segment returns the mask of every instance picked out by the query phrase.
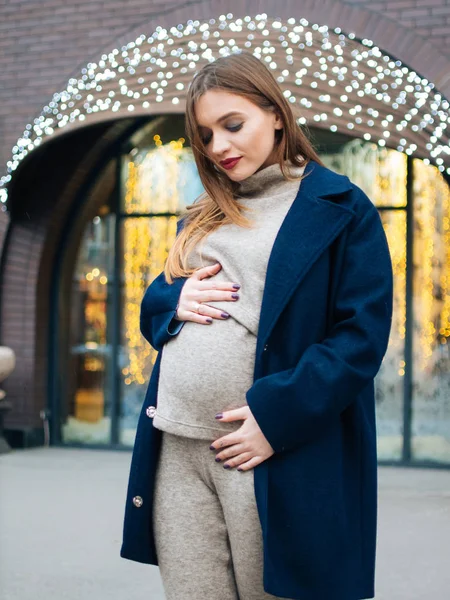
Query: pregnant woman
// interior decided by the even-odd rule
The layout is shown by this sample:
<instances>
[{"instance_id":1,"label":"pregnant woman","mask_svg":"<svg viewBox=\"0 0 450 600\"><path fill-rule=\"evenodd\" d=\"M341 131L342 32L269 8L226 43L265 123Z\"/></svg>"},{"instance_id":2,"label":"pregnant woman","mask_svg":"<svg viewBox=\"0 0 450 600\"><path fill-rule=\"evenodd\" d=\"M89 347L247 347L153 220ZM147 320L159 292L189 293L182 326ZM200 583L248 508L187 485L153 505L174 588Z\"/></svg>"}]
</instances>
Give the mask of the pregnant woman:
<instances>
[{"instance_id":1,"label":"pregnant woman","mask_svg":"<svg viewBox=\"0 0 450 600\"><path fill-rule=\"evenodd\" d=\"M377 209L359 187L324 166L298 124L275 78L259 59L246 51L208 62L193 78L186 97L186 129L205 191L182 218L164 270L147 289L141 305L141 332L158 353L138 425L129 478L121 557L159 566L167 600L262 600L273 598L308 600L355 600L374 597L377 502L377 474L374 381L387 348L392 318L392 271L388 245Z\"/></svg>"}]
</instances>

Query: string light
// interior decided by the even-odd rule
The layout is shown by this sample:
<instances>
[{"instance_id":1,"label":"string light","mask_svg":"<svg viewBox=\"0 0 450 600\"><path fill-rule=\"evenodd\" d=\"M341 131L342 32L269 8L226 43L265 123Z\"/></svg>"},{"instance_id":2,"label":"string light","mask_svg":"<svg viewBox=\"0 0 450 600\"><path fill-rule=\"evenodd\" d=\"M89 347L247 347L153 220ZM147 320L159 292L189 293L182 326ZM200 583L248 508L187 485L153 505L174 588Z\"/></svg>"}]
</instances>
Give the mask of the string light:
<instances>
[{"instance_id":1,"label":"string light","mask_svg":"<svg viewBox=\"0 0 450 600\"><path fill-rule=\"evenodd\" d=\"M152 112L183 112L186 90L192 77L204 64L222 56L245 50L250 51L269 67L282 88L288 101L300 108L304 122L316 122L334 132L350 132L358 138L367 136L381 147L389 146L407 154L429 158L441 172L450 173L450 150L448 128L450 121L449 102L436 91L433 84L382 51L369 38L358 42L354 33L344 34L340 28L330 29L326 25L311 24L305 19L287 19L269 18L265 13L236 19L230 13L203 22L191 20L168 29L158 26L150 36L142 34L134 40L101 56L98 61L88 63L77 77L71 78L63 91L56 93L34 121L28 124L13 148L6 174L0 178L0 202L7 203L7 186L21 161L45 140L61 132L98 119L95 113L103 112L145 114Z\"/></svg>"}]
</instances>

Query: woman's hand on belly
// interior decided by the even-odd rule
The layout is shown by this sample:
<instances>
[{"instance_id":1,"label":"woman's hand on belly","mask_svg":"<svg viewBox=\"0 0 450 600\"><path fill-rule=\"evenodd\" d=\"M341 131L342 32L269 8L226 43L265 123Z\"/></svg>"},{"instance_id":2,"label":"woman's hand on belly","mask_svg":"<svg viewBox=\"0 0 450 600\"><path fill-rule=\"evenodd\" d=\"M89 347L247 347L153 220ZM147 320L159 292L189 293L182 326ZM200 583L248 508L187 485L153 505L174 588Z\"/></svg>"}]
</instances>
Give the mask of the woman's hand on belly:
<instances>
[{"instance_id":1,"label":"woman's hand on belly","mask_svg":"<svg viewBox=\"0 0 450 600\"><path fill-rule=\"evenodd\" d=\"M219 450L216 456L217 461L227 460L223 466L226 468L238 467L238 470L246 471L253 468L274 454L274 451L262 432L248 405L237 409L226 411L215 417L222 422L230 422L238 420L244 421L239 429L214 441L210 446L211 450Z\"/></svg>"},{"instance_id":2,"label":"woman's hand on belly","mask_svg":"<svg viewBox=\"0 0 450 600\"><path fill-rule=\"evenodd\" d=\"M182 288L176 313L176 319L180 321L191 321L202 324L208 325L212 323L214 319L223 320L229 317L228 313L207 305L206 302L228 301L235 302L240 298L236 291L241 288L238 283L227 282L211 281L209 278L215 275L220 271L221 267L220 263L216 263L215 265L204 267L197 270L188 278Z\"/></svg>"}]
</instances>

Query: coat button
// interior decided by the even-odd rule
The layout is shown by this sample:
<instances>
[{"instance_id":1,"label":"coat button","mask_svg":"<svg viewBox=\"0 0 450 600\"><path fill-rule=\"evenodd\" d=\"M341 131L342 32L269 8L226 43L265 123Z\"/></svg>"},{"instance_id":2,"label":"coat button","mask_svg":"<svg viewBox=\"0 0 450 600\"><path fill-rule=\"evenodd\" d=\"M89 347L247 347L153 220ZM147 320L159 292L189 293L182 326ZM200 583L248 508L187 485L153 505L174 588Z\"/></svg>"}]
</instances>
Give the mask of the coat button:
<instances>
[{"instance_id":1,"label":"coat button","mask_svg":"<svg viewBox=\"0 0 450 600\"><path fill-rule=\"evenodd\" d=\"M153 406L149 406L146 410L146 414L149 418L153 418L154 417L156 412L156 408Z\"/></svg>"},{"instance_id":2,"label":"coat button","mask_svg":"<svg viewBox=\"0 0 450 600\"><path fill-rule=\"evenodd\" d=\"M265 344L264 348L263 349L264 352L268 350L268 344Z\"/></svg>"},{"instance_id":3,"label":"coat button","mask_svg":"<svg viewBox=\"0 0 450 600\"><path fill-rule=\"evenodd\" d=\"M143 501L142 497L138 496L135 496L133 499L133 503L136 507L140 508L142 506L143 502Z\"/></svg>"}]
</instances>

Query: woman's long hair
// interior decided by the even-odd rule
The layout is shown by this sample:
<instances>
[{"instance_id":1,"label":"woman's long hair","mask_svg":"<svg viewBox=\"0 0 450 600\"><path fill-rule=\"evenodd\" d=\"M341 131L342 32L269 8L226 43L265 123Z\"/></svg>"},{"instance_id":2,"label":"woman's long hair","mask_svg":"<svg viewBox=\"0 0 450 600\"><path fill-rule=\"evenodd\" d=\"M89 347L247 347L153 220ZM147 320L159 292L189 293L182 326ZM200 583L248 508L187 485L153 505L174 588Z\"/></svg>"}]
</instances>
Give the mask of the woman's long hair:
<instances>
[{"instance_id":1,"label":"woman's long hair","mask_svg":"<svg viewBox=\"0 0 450 600\"><path fill-rule=\"evenodd\" d=\"M242 96L264 110L273 111L280 115L283 129L275 130L275 155L284 177L288 180L295 180L288 171L285 161L290 161L295 166L305 166L311 159L323 164L297 122L292 108L272 74L260 60L249 52L244 51L219 58L212 63L208 63L194 75L189 87L186 99L186 133L190 141L198 172L205 191L187 209L183 228L177 237L169 252L164 271L167 282L172 283L174 278L191 276L193 270L188 268L187 259L192 249L210 233L223 224L233 223L245 227L249 227L249 220L242 214L243 208L235 198L239 183L232 180L224 173L220 171L208 157L200 135L195 113L195 104L204 93L213 89L224 91Z\"/></svg>"}]
</instances>

